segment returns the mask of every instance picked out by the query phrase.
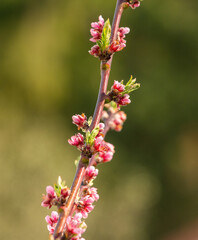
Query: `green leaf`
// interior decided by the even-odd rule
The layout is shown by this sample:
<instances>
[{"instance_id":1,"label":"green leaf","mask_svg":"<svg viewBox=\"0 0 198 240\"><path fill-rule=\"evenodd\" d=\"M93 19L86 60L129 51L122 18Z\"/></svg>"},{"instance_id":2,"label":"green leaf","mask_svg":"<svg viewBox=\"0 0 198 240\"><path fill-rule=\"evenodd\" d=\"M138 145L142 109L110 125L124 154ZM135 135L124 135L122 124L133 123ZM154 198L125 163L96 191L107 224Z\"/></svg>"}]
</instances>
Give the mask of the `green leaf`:
<instances>
[{"instance_id":1,"label":"green leaf","mask_svg":"<svg viewBox=\"0 0 198 240\"><path fill-rule=\"evenodd\" d=\"M98 42L97 40L97 43L100 48L102 52L107 48L109 47L111 34L111 27L109 19L107 19L107 20L104 24L103 30L102 33L101 38Z\"/></svg>"},{"instance_id":2,"label":"green leaf","mask_svg":"<svg viewBox=\"0 0 198 240\"><path fill-rule=\"evenodd\" d=\"M89 145L93 145L95 138L98 134L99 132L99 126L97 126L92 130L91 134L89 130L86 132L86 143Z\"/></svg>"},{"instance_id":3,"label":"green leaf","mask_svg":"<svg viewBox=\"0 0 198 240\"><path fill-rule=\"evenodd\" d=\"M58 197L60 196L61 192L61 187L59 185L55 184L54 187L55 192Z\"/></svg>"},{"instance_id":4,"label":"green leaf","mask_svg":"<svg viewBox=\"0 0 198 240\"><path fill-rule=\"evenodd\" d=\"M138 83L136 83L136 79L133 79L131 74L131 77L127 83L126 83L125 87L125 91L122 92L123 96L124 94L128 94L133 91L137 90L140 86L140 84Z\"/></svg>"},{"instance_id":5,"label":"green leaf","mask_svg":"<svg viewBox=\"0 0 198 240\"><path fill-rule=\"evenodd\" d=\"M88 120L88 125L90 126L92 122L92 118L93 119L91 115Z\"/></svg>"},{"instance_id":6,"label":"green leaf","mask_svg":"<svg viewBox=\"0 0 198 240\"><path fill-rule=\"evenodd\" d=\"M112 101L111 100L110 104L113 109L117 109L117 105L116 102Z\"/></svg>"},{"instance_id":7,"label":"green leaf","mask_svg":"<svg viewBox=\"0 0 198 240\"><path fill-rule=\"evenodd\" d=\"M86 137L85 140L87 144L89 144L90 138L91 135L89 129L86 133Z\"/></svg>"},{"instance_id":8,"label":"green leaf","mask_svg":"<svg viewBox=\"0 0 198 240\"><path fill-rule=\"evenodd\" d=\"M98 135L99 131L99 126L97 126L92 130L91 135L91 140L95 141L94 140L97 135Z\"/></svg>"}]
</instances>

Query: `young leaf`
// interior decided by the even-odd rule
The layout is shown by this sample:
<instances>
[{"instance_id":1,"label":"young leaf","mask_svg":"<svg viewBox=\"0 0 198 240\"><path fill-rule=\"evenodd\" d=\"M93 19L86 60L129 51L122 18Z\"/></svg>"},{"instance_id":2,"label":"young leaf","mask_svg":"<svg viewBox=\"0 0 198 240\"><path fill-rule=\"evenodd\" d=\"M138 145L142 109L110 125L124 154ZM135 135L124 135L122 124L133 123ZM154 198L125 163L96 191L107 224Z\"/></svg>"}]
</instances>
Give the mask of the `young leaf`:
<instances>
[{"instance_id":1,"label":"young leaf","mask_svg":"<svg viewBox=\"0 0 198 240\"><path fill-rule=\"evenodd\" d=\"M110 44L111 28L110 22L109 19L104 23L103 32L102 30L101 40L97 41L97 43L100 48L102 52L107 48L108 48L109 44Z\"/></svg>"},{"instance_id":2,"label":"young leaf","mask_svg":"<svg viewBox=\"0 0 198 240\"><path fill-rule=\"evenodd\" d=\"M140 86L140 84L138 83L136 83L136 79L133 79L132 74L131 77L127 83L126 83L125 87L125 91L122 92L122 95L127 94L128 94L133 91L137 90Z\"/></svg>"}]
</instances>

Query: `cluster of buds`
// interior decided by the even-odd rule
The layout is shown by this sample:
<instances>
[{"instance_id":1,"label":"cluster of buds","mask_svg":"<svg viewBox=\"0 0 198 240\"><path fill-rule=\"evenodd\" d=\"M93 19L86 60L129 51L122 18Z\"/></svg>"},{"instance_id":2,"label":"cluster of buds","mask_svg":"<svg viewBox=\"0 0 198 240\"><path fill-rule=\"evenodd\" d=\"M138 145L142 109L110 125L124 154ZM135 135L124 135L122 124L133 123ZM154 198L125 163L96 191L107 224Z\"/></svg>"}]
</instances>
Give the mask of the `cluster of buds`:
<instances>
[{"instance_id":1,"label":"cluster of buds","mask_svg":"<svg viewBox=\"0 0 198 240\"><path fill-rule=\"evenodd\" d=\"M71 240L83 240L85 239L80 237L85 231L87 227L84 221L88 216L88 212L89 214L94 208L93 203L99 199L99 196L96 188L92 187L93 183L93 180L97 177L98 173L98 168L97 170L94 166L90 166L86 168L85 174L82 185L81 190L80 190L75 202L75 206L73 214L66 219L65 230L65 235L66 239ZM55 228L58 221L58 214L56 211L52 211L51 216L46 216L47 227L51 236L54 232ZM55 185L53 191L51 186L47 187L47 194L49 194L49 190L54 199L56 195L54 191L57 191L57 187L62 187L62 182L59 177L58 184L59 185ZM63 202L59 207L64 206ZM60 189L59 192L61 192ZM44 206L43 203L42 206Z\"/></svg>"},{"instance_id":2,"label":"cluster of buds","mask_svg":"<svg viewBox=\"0 0 198 240\"><path fill-rule=\"evenodd\" d=\"M81 153L80 164L83 163L83 168L87 168L85 170L79 179L80 185L76 184L76 192L73 187L71 192L59 176L58 183L53 186L46 186L46 194L43 194L43 200L41 204L43 207L50 208L53 206L57 207L59 211L68 208L67 201L73 199L69 215L64 216L65 218L62 235L64 234L61 239L74 240L86 240L81 236L86 230L87 226L84 222L88 215L94 208L94 202L99 200L99 196L97 190L93 185L93 182L98 174L97 164L111 161L115 151L113 145L104 140L106 134L109 129L120 132L126 119L126 114L122 111L120 111L120 106L128 105L131 102L129 93L139 88L140 85L131 76L130 80L124 85L123 81L119 82L115 80L113 85L110 90L106 95L106 102L105 106L107 110L103 111L101 119L104 123L100 123L96 126L94 121L94 129L91 128L92 118L87 119L86 115L83 112L81 115L77 114L72 116L72 121L82 133L78 133L70 138L68 141L69 144L76 147ZM128 27L114 28L118 30L112 34L114 36L111 40L111 29L109 19L105 22L102 16L99 16L99 21L91 23L91 36L90 41L96 43L89 52L93 56L98 58L105 63L109 60L114 53L122 50L126 45L125 35L129 33L130 29ZM59 220L58 212L52 211L51 216L46 216L45 218L50 235L53 235L57 225L57 230L60 226L56 224L60 224L62 219ZM120 7L125 8L130 7L134 9L140 6L140 1L132 0L125 0Z\"/></svg>"},{"instance_id":3,"label":"cluster of buds","mask_svg":"<svg viewBox=\"0 0 198 240\"><path fill-rule=\"evenodd\" d=\"M109 129L114 130L118 132L122 130L123 125L126 120L127 117L124 111L119 111L116 105L113 106L113 104L106 104L105 107L107 108L107 112L106 110L103 111L102 116L102 120L108 125Z\"/></svg>"},{"instance_id":4,"label":"cluster of buds","mask_svg":"<svg viewBox=\"0 0 198 240\"><path fill-rule=\"evenodd\" d=\"M103 134L104 128L105 127L104 123L100 123L99 125L90 132L88 129L86 132L85 138L81 133L79 133L71 137L72 138L68 140L69 145L76 146L78 150L80 150L83 156L90 159L94 154L95 156L95 160L97 156L97 161L100 162L109 162L112 158L115 151L114 150L114 146L111 144L105 141L104 140ZM81 116L79 115L74 115L77 116Z\"/></svg>"},{"instance_id":5,"label":"cluster of buds","mask_svg":"<svg viewBox=\"0 0 198 240\"><path fill-rule=\"evenodd\" d=\"M98 176L98 171L95 167L97 164L111 161L115 151L113 145L104 140L105 133L105 128L111 129L116 131L120 131L126 118L126 114L122 111L120 111L120 107L130 103L129 94L132 91L136 90L139 86L132 78L124 86L123 82L114 81L114 83L107 95L107 99L110 103L105 105L108 111L103 111L102 117L103 123L99 123L90 133L89 129L91 124L92 118L87 119L86 114L77 114L72 117L73 123L77 126L79 130L81 129L84 134L78 133L70 138L68 141L70 145L75 146L81 151L81 156L82 156L89 160L86 162L87 166L81 187L81 188L75 201L75 206L72 214L66 219L65 234L66 239L71 240L84 240L81 236L86 229L86 225L84 221L88 216L88 215L94 208L93 203L99 199L99 196L96 188L92 187L93 181ZM64 182L59 177L58 184L53 187L49 185L46 189L46 193L43 197L42 206L49 208L56 206L59 208L65 205L70 194L70 189L66 187ZM51 215L46 217L47 226L50 234L53 234L58 220L58 212L53 211Z\"/></svg>"},{"instance_id":6,"label":"cluster of buds","mask_svg":"<svg viewBox=\"0 0 198 240\"><path fill-rule=\"evenodd\" d=\"M83 219L87 217L88 213L94 208L92 204L93 202L98 200L99 198L97 193L97 189L91 188L91 184L98 174L98 170L93 167L89 167L91 168L87 168L85 177L84 178L84 188L81 194L80 200L77 205L82 204L81 211L77 207L73 214L67 218L65 226L65 233L66 239L71 240L85 240L81 236L85 231L87 227ZM71 191L66 187L64 181L63 183L60 177L58 179L58 184L53 185L55 187L49 186L46 189L47 194L43 196L43 200L41 204L44 207L51 208L52 206L56 206L59 208L65 205L66 202ZM57 211L52 211L51 216L46 216L45 219L47 223L47 227L51 236L53 234L59 217ZM86 190L85 188L86 185Z\"/></svg>"},{"instance_id":7,"label":"cluster of buds","mask_svg":"<svg viewBox=\"0 0 198 240\"><path fill-rule=\"evenodd\" d=\"M54 187L50 186L47 186L46 189L46 194L43 194L43 200L41 204L41 206L46 207L50 209L53 206L57 206L59 207L65 205L66 202L70 194L70 190L66 185L65 187L64 181L63 183L61 179L59 176L58 183L59 184L55 184Z\"/></svg>"},{"instance_id":8,"label":"cluster of buds","mask_svg":"<svg viewBox=\"0 0 198 240\"><path fill-rule=\"evenodd\" d=\"M116 52L121 51L126 45L125 34L128 34L131 30L127 27L123 27L119 28L116 34L116 39L112 41L110 40L111 34L111 28L110 24L109 19L105 22L102 16L99 16L99 20L100 21L91 23L91 28L90 32L92 36L93 37L89 40L96 43L97 44L93 46L89 52L89 53L95 57L99 58L100 60L107 61L110 59L112 54Z\"/></svg>"},{"instance_id":9,"label":"cluster of buds","mask_svg":"<svg viewBox=\"0 0 198 240\"><path fill-rule=\"evenodd\" d=\"M89 166L86 170L83 182L83 185L78 199L76 203L76 212L81 213L84 219L88 217L88 213L90 213L94 208L93 203L99 199L99 196L96 188L92 187L93 183L93 180L97 177L98 173L98 169L97 169L93 166Z\"/></svg>"},{"instance_id":10,"label":"cluster of buds","mask_svg":"<svg viewBox=\"0 0 198 240\"><path fill-rule=\"evenodd\" d=\"M51 216L47 215L45 218L46 221L48 225L47 226L48 230L51 235L54 233L55 228L58 221L58 219L59 217L57 212L56 211L52 211Z\"/></svg>"},{"instance_id":11,"label":"cluster of buds","mask_svg":"<svg viewBox=\"0 0 198 240\"><path fill-rule=\"evenodd\" d=\"M120 82L119 82L115 80L113 85L107 95L107 101L114 101L117 105L117 106L119 110L120 106L124 106L129 104L131 102L129 93L133 91L138 89L140 86L140 84L138 83L136 83L136 79L132 79L132 75L130 79L126 84L126 85L123 84L123 80Z\"/></svg>"},{"instance_id":12,"label":"cluster of buds","mask_svg":"<svg viewBox=\"0 0 198 240\"><path fill-rule=\"evenodd\" d=\"M66 239L71 240L86 240L83 238L81 238L81 235L85 232L87 227L86 223L82 220L83 217L81 213L76 213L76 212L72 215L74 216L69 216L66 221L65 231L65 235Z\"/></svg>"},{"instance_id":13,"label":"cluster of buds","mask_svg":"<svg viewBox=\"0 0 198 240\"><path fill-rule=\"evenodd\" d=\"M69 216L66 221L65 228L65 235L66 239L71 240L86 240L83 238L81 238L81 236L86 230L87 226L83 220L83 217L81 213L76 213L72 216ZM53 235L59 217L57 212L56 211L52 211L51 216L46 216L45 219L48 225L47 226L48 230L50 235Z\"/></svg>"},{"instance_id":14,"label":"cluster of buds","mask_svg":"<svg viewBox=\"0 0 198 240\"><path fill-rule=\"evenodd\" d=\"M72 115L73 124L75 124L78 128L78 130L83 129L83 130L87 130L89 126L87 119L87 118L83 112L81 115L77 114L73 116Z\"/></svg>"}]
</instances>

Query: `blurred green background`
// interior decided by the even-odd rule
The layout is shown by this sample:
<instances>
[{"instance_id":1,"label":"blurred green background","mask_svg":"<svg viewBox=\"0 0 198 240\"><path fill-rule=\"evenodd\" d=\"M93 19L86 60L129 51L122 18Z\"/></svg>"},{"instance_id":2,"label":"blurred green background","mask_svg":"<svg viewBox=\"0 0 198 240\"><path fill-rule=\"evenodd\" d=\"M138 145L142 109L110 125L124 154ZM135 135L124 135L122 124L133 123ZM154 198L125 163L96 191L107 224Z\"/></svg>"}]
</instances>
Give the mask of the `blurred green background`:
<instances>
[{"instance_id":1,"label":"blurred green background","mask_svg":"<svg viewBox=\"0 0 198 240\"><path fill-rule=\"evenodd\" d=\"M132 104L125 108L128 118L122 133L110 132L106 140L114 143L116 150L113 162L99 166L100 175L95 182L101 198L87 220L88 228L84 236L88 240L110 239L153 240L181 240L185 234L196 234L196 239L186 235L185 240L198 239L198 205L198 72L198 2L181 0L151 1L145 0L140 8L134 11L127 9L120 25L131 27L131 32L127 37L127 48L114 56L110 81L111 85L114 79L127 81L132 73L142 87L132 95ZM93 114L99 83L99 61L88 54L92 44L89 40L90 23L96 20L101 13L105 19L112 18L116 1L95 0L71 0L0 0L0 156L1 176L0 187L1 191L0 204L0 239L21 240L49 239L44 217L51 212L41 207L41 196L47 186L55 183L60 174L70 187L75 171L74 161L78 155L78 151L67 143L67 139L77 131L71 122L71 115L84 112L88 116Z\"/></svg>"}]
</instances>

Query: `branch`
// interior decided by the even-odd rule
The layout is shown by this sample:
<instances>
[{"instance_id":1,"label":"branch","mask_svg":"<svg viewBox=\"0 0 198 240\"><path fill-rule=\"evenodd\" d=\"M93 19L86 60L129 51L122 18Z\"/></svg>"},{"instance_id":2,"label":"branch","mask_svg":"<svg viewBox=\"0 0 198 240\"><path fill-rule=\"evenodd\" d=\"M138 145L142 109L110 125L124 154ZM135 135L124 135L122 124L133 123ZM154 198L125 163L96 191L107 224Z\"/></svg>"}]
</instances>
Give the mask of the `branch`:
<instances>
[{"instance_id":1,"label":"branch","mask_svg":"<svg viewBox=\"0 0 198 240\"><path fill-rule=\"evenodd\" d=\"M54 232L54 239L61 238L63 239L64 231L64 225L65 227L67 217L69 216L71 212L78 192L82 182L89 159L84 157L82 154L71 189L71 193L67 202L67 204L59 209L60 210L59 219ZM111 56L110 60L106 62L105 61L101 61L101 82L96 105L93 118L92 123L89 130L91 131L97 126L100 121L105 99L108 82L111 68L112 58L114 56ZM111 42L116 39L116 34L119 27L120 20L122 15L123 9L122 3L126 1L124 0L117 0L116 8L115 10L113 23L112 25Z\"/></svg>"}]
</instances>

